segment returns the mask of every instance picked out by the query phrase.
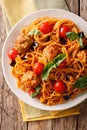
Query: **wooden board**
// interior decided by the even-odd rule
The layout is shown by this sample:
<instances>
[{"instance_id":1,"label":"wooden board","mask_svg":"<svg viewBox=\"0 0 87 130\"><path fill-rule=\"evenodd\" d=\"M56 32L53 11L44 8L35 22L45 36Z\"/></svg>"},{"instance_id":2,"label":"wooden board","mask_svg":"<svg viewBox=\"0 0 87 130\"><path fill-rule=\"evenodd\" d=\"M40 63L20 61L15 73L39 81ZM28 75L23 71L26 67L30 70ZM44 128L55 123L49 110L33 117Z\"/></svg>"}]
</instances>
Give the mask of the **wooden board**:
<instances>
[{"instance_id":1,"label":"wooden board","mask_svg":"<svg viewBox=\"0 0 87 130\"><path fill-rule=\"evenodd\" d=\"M7 84L3 76L1 66L1 62L0 64L0 130L20 130L24 129L22 130L27 130L27 123L25 123L22 121L21 110L20 112L19 102L16 96L12 93ZM1 53L3 44L6 37L6 33L3 21L1 7L0 10L0 56L1 58Z\"/></svg>"}]
</instances>

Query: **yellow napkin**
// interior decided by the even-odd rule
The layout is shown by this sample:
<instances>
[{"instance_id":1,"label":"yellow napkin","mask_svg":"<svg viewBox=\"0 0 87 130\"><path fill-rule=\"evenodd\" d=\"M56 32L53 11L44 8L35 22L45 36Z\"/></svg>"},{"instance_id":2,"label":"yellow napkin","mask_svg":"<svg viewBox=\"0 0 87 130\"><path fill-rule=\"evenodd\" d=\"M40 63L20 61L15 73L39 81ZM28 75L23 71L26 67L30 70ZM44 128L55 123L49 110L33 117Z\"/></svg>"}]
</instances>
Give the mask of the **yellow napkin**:
<instances>
[{"instance_id":1,"label":"yellow napkin","mask_svg":"<svg viewBox=\"0 0 87 130\"><path fill-rule=\"evenodd\" d=\"M58 111L47 111L38 109L28 105L22 101L20 99L19 103L20 102L21 109L23 120L24 121L33 121L42 120L51 119L63 117L74 115L80 114L79 110L79 106L74 107L66 110Z\"/></svg>"},{"instance_id":2,"label":"yellow napkin","mask_svg":"<svg viewBox=\"0 0 87 130\"><path fill-rule=\"evenodd\" d=\"M8 32L15 23L23 17L28 14L35 11L36 10L48 8L57 8L66 9L66 10L68 9L66 4L64 0L2 0L1 3L2 1L1 5L2 4L4 20L7 31ZM28 105L22 101L20 100L19 99L22 114L23 120L24 121L30 121L41 120L57 118L62 117L73 115L79 114L79 106L77 106L73 108L67 110L59 111L46 111L38 109Z\"/></svg>"},{"instance_id":3,"label":"yellow napkin","mask_svg":"<svg viewBox=\"0 0 87 130\"><path fill-rule=\"evenodd\" d=\"M66 4L64 0L1 0L2 2L3 9L4 9L6 13L10 23L12 26L19 20L26 15L28 15L30 13L40 9L53 8L57 8L68 9Z\"/></svg>"}]
</instances>

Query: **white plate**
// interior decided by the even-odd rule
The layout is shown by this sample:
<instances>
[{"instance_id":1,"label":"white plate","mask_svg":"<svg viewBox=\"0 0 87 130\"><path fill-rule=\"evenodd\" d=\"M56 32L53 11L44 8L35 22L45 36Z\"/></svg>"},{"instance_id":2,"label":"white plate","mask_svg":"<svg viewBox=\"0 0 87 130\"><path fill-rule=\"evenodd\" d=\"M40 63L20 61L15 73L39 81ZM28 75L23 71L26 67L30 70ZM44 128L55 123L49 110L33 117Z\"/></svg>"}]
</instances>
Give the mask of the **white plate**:
<instances>
[{"instance_id":1,"label":"white plate","mask_svg":"<svg viewBox=\"0 0 87 130\"><path fill-rule=\"evenodd\" d=\"M2 51L2 67L5 79L6 79L8 85L13 92L18 98L22 100L26 103L34 107L45 110L62 110L70 108L80 103L87 98L87 94L86 92L81 94L74 99L73 100L69 100L69 101L63 104L51 106L46 106L40 103L40 101L36 99L32 99L28 94L24 92L19 89L16 88L16 79L12 76L11 72L11 68L9 64L9 60L7 54L10 47L11 49L14 45L17 35L18 35L21 28L22 27L29 24L31 22L35 19L39 17L43 17L46 16L60 18L60 19L62 18L66 18L72 20L80 29L84 31L85 35L87 35L87 23L83 19L76 15L70 12L59 9L48 9L44 10L41 10L31 14L25 17L18 22L12 29L8 35L8 36L4 44Z\"/></svg>"}]
</instances>

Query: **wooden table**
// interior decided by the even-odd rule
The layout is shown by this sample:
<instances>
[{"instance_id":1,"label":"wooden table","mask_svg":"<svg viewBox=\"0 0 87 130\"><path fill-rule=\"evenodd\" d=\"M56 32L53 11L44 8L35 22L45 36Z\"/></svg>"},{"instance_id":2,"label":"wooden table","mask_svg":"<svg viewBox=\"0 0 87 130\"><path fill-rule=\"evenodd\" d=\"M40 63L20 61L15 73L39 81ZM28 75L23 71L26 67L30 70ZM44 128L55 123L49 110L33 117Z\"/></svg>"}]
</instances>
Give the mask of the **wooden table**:
<instances>
[{"instance_id":1,"label":"wooden table","mask_svg":"<svg viewBox=\"0 0 87 130\"><path fill-rule=\"evenodd\" d=\"M82 113L80 115L67 117L57 119L41 121L29 122L23 122L22 119L20 108L19 104L18 99L11 91L8 86L3 76L1 66L1 62L0 65L0 130L87 130L87 100L83 103L82 103L80 112ZM86 20L87 20L87 0L66 0L67 2L68 8L69 6L70 11L74 12L74 13L79 15ZM2 10L0 7L0 55L1 57L1 52L3 44L4 41L6 37L6 33L3 21L2 14Z\"/></svg>"}]
</instances>

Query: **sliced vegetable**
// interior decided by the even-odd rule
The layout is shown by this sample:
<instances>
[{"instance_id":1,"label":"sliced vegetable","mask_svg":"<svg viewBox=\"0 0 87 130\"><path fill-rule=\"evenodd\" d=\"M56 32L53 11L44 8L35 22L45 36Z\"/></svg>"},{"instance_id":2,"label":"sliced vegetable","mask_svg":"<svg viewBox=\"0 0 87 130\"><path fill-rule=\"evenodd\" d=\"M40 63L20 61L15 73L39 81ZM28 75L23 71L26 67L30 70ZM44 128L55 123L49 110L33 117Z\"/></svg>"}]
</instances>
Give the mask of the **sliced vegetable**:
<instances>
[{"instance_id":1,"label":"sliced vegetable","mask_svg":"<svg viewBox=\"0 0 87 130\"><path fill-rule=\"evenodd\" d=\"M78 80L74 83L73 87L78 88L86 88L87 86L87 76L81 76L81 77L77 79Z\"/></svg>"},{"instance_id":2,"label":"sliced vegetable","mask_svg":"<svg viewBox=\"0 0 87 130\"><path fill-rule=\"evenodd\" d=\"M62 80L58 80L58 81L54 83L54 90L59 93L63 93L65 90L65 85L63 81Z\"/></svg>"},{"instance_id":3,"label":"sliced vegetable","mask_svg":"<svg viewBox=\"0 0 87 130\"><path fill-rule=\"evenodd\" d=\"M66 95L62 97L66 100L69 100L70 96L68 95Z\"/></svg>"},{"instance_id":4,"label":"sliced vegetable","mask_svg":"<svg viewBox=\"0 0 87 130\"><path fill-rule=\"evenodd\" d=\"M22 58L21 56L22 60L27 60L28 58L25 54Z\"/></svg>"},{"instance_id":5,"label":"sliced vegetable","mask_svg":"<svg viewBox=\"0 0 87 130\"><path fill-rule=\"evenodd\" d=\"M81 37L79 37L79 35L77 33L73 32L67 32L66 35L71 41L72 39L72 41L77 39L79 42L81 48L84 48L83 42Z\"/></svg>"},{"instance_id":6,"label":"sliced vegetable","mask_svg":"<svg viewBox=\"0 0 87 130\"><path fill-rule=\"evenodd\" d=\"M13 66L11 67L15 66L16 63L17 62L12 60L10 64L10 66Z\"/></svg>"},{"instance_id":7,"label":"sliced vegetable","mask_svg":"<svg viewBox=\"0 0 87 130\"><path fill-rule=\"evenodd\" d=\"M69 27L66 25L65 25L61 27L60 30L60 37L65 38L66 38L66 33L70 31Z\"/></svg>"},{"instance_id":8,"label":"sliced vegetable","mask_svg":"<svg viewBox=\"0 0 87 130\"><path fill-rule=\"evenodd\" d=\"M38 47L38 43L36 42L35 42L31 45L30 49L33 50L35 50L33 49Z\"/></svg>"},{"instance_id":9,"label":"sliced vegetable","mask_svg":"<svg viewBox=\"0 0 87 130\"><path fill-rule=\"evenodd\" d=\"M8 55L9 58L14 61L18 54L19 54L17 49L13 48L9 50Z\"/></svg>"},{"instance_id":10,"label":"sliced vegetable","mask_svg":"<svg viewBox=\"0 0 87 130\"><path fill-rule=\"evenodd\" d=\"M78 35L80 38L84 38L85 36L84 37L84 32L82 31L83 32L79 32Z\"/></svg>"},{"instance_id":11,"label":"sliced vegetable","mask_svg":"<svg viewBox=\"0 0 87 130\"><path fill-rule=\"evenodd\" d=\"M33 66L33 70L35 74L40 75L42 72L44 68L44 65L42 63L38 62L36 62Z\"/></svg>"},{"instance_id":12,"label":"sliced vegetable","mask_svg":"<svg viewBox=\"0 0 87 130\"><path fill-rule=\"evenodd\" d=\"M35 93L34 91L31 95L32 98L36 97L39 93L41 89L41 86L39 86L35 88Z\"/></svg>"},{"instance_id":13,"label":"sliced vegetable","mask_svg":"<svg viewBox=\"0 0 87 130\"><path fill-rule=\"evenodd\" d=\"M47 21L45 22L43 22L40 26L39 28L42 33L46 34L51 32L53 28L51 24Z\"/></svg>"},{"instance_id":14,"label":"sliced vegetable","mask_svg":"<svg viewBox=\"0 0 87 130\"><path fill-rule=\"evenodd\" d=\"M30 35L38 35L42 34L38 29L34 29L30 31L29 34Z\"/></svg>"},{"instance_id":15,"label":"sliced vegetable","mask_svg":"<svg viewBox=\"0 0 87 130\"><path fill-rule=\"evenodd\" d=\"M53 61L49 62L45 67L42 73L42 80L47 80L48 77L50 72L53 68L55 68L61 64L64 59L65 61L66 55L64 54L60 54L56 56Z\"/></svg>"}]
</instances>

